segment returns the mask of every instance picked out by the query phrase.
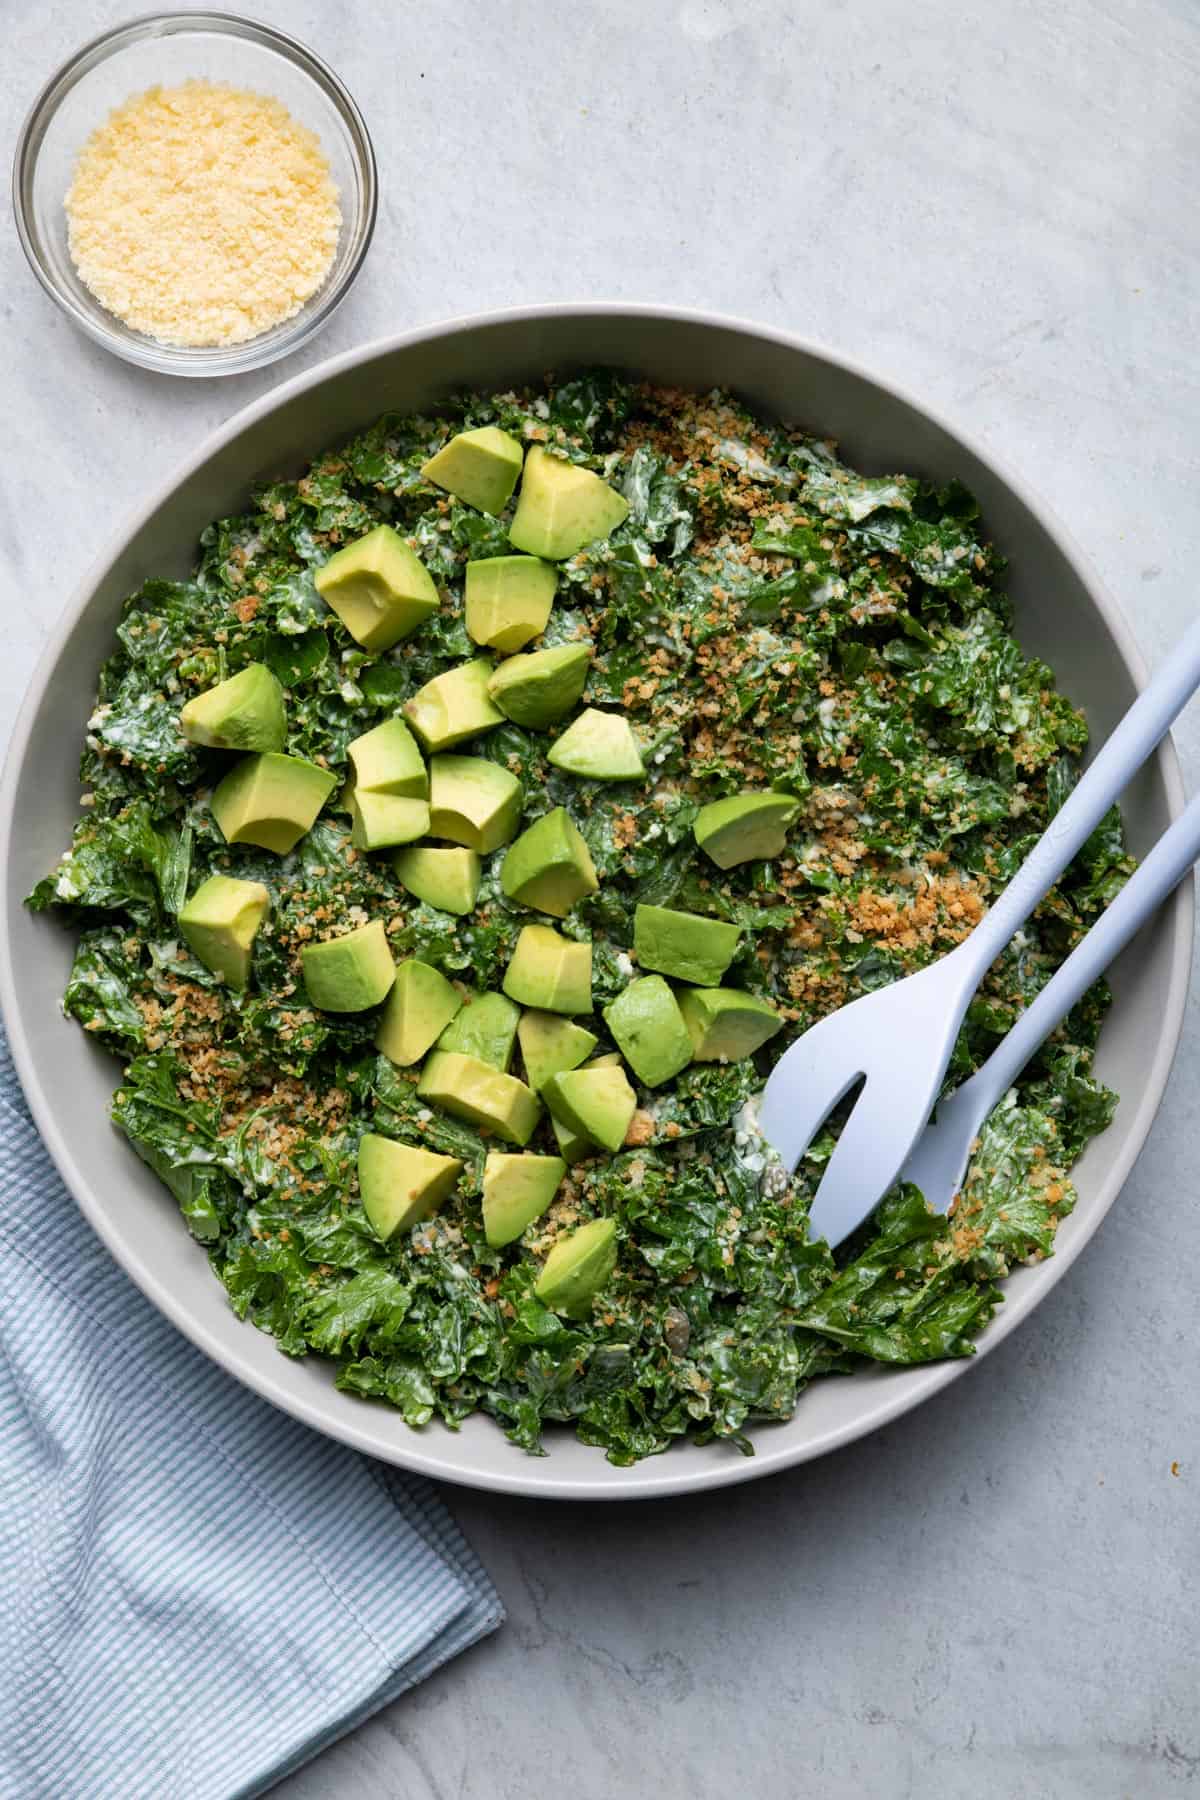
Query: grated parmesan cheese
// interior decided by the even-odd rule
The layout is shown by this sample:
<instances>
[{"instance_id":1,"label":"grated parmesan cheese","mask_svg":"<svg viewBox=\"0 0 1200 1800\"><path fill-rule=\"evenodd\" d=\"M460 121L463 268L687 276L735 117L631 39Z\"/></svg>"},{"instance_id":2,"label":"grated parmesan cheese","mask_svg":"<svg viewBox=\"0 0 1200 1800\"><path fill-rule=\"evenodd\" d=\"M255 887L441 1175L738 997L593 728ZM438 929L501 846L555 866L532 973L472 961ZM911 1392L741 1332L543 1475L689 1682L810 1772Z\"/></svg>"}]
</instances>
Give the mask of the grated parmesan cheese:
<instances>
[{"instance_id":1,"label":"grated parmesan cheese","mask_svg":"<svg viewBox=\"0 0 1200 1800\"><path fill-rule=\"evenodd\" d=\"M334 260L341 220L338 192L318 139L273 98L201 79L170 88L155 87L130 98L93 132L80 154L65 202L71 255L82 280L104 307L131 327L166 344L197 347L241 344L296 314L323 283Z\"/></svg>"}]
</instances>

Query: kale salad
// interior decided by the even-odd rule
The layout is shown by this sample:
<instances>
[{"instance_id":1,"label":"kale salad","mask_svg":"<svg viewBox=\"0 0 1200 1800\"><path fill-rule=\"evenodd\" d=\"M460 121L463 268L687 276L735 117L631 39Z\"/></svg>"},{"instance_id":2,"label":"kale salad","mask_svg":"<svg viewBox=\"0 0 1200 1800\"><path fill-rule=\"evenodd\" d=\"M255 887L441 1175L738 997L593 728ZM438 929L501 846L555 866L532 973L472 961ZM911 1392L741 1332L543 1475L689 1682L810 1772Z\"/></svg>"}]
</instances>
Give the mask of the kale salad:
<instances>
[{"instance_id":1,"label":"kale salad","mask_svg":"<svg viewBox=\"0 0 1200 1800\"><path fill-rule=\"evenodd\" d=\"M389 416L205 530L190 580L150 580L127 601L86 730L82 814L69 849L28 899L78 933L64 1008L121 1061L111 1119L169 1190L237 1314L273 1336L283 1354L332 1359L339 1389L396 1407L411 1427L487 1412L527 1452L559 1421L624 1465L688 1438L752 1449L751 1428L787 1418L814 1377L970 1355L1013 1265L1046 1256L1074 1198L1069 1168L1116 1106L1091 1069L1109 992L1098 982L991 1117L948 1217L901 1184L837 1253L807 1237L808 1206L839 1129L837 1113L788 1179L755 1129L755 1098L782 1050L820 1016L945 954L972 929L1072 788L1086 721L1013 639L1002 564L962 486L855 473L827 440L755 417L728 394L665 391L598 370L518 392L453 397L434 416ZM1115 809L993 967L969 1009L947 1081L978 1067L1131 871Z\"/></svg>"}]
</instances>

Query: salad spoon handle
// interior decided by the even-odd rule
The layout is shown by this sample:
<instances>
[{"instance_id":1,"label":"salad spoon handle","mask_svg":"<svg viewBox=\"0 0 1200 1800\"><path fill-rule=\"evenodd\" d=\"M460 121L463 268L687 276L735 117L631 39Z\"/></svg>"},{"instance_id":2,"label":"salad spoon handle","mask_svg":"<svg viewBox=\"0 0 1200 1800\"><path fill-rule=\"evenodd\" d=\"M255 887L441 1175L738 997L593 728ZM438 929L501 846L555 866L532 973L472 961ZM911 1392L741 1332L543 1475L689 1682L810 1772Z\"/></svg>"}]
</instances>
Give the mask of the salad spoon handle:
<instances>
[{"instance_id":1,"label":"salad spoon handle","mask_svg":"<svg viewBox=\"0 0 1200 1800\"><path fill-rule=\"evenodd\" d=\"M1116 957L1139 928L1174 889L1200 857L1200 798L1197 794L1141 864L1047 984L1024 1011L988 1063L996 1062L995 1079L1006 1089L1039 1046Z\"/></svg>"},{"instance_id":2,"label":"salad spoon handle","mask_svg":"<svg viewBox=\"0 0 1200 1800\"><path fill-rule=\"evenodd\" d=\"M939 1104L935 1117L923 1131L902 1171L902 1178L917 1184L934 1210L945 1211L959 1187L975 1141L987 1118L1042 1044L1200 858L1200 795L1195 795L1057 971L1026 1008L979 1070Z\"/></svg>"},{"instance_id":3,"label":"salad spoon handle","mask_svg":"<svg viewBox=\"0 0 1200 1800\"><path fill-rule=\"evenodd\" d=\"M1172 722L1200 684L1200 622L1198 618L1164 662L1096 754L1028 857L963 945L953 952L972 991L1013 935L1074 858L1097 825L1168 730Z\"/></svg>"},{"instance_id":4,"label":"salad spoon handle","mask_svg":"<svg viewBox=\"0 0 1200 1800\"><path fill-rule=\"evenodd\" d=\"M911 1161L935 1108L961 1023L988 969L1072 860L1200 685L1200 621L1196 620L1108 737L1026 859L967 938L950 953L901 980L868 993L822 1018L785 1051L768 1079L759 1108L760 1127L788 1167L794 1168L824 1119L855 1088L862 1085L821 1175L810 1213L810 1234L836 1244L859 1226Z\"/></svg>"}]
</instances>

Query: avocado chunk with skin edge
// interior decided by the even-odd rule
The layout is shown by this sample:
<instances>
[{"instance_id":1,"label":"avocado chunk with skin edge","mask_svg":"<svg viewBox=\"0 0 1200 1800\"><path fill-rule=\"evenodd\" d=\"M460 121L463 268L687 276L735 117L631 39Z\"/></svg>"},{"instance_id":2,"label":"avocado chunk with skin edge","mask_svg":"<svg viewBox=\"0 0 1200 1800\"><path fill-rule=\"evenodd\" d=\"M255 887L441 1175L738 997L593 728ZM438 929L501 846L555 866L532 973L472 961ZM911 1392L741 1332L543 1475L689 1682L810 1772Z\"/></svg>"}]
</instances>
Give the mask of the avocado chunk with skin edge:
<instances>
[{"instance_id":1,"label":"avocado chunk with skin edge","mask_svg":"<svg viewBox=\"0 0 1200 1800\"><path fill-rule=\"evenodd\" d=\"M787 830L797 815L800 803L790 794L769 791L734 795L712 802L701 808L694 822L693 829L696 843L723 870L751 860L770 860L779 855L785 847Z\"/></svg>"},{"instance_id":2,"label":"avocado chunk with skin edge","mask_svg":"<svg viewBox=\"0 0 1200 1800\"><path fill-rule=\"evenodd\" d=\"M644 779L645 770L639 745L628 720L620 714L587 707L556 740L546 757L550 764L576 776L596 781L624 781Z\"/></svg>"},{"instance_id":3,"label":"avocado chunk with skin edge","mask_svg":"<svg viewBox=\"0 0 1200 1800\"><path fill-rule=\"evenodd\" d=\"M504 993L521 1005L548 1012L567 1014L586 1014L592 1011L592 944L566 938L551 926L529 925L521 930L502 983Z\"/></svg>"},{"instance_id":4,"label":"avocado chunk with skin edge","mask_svg":"<svg viewBox=\"0 0 1200 1800\"><path fill-rule=\"evenodd\" d=\"M592 645L590 641L567 644L509 657L498 665L489 681L489 694L510 721L530 729L545 729L570 712L581 696L586 685L592 654Z\"/></svg>"},{"instance_id":5,"label":"avocado chunk with skin edge","mask_svg":"<svg viewBox=\"0 0 1200 1800\"><path fill-rule=\"evenodd\" d=\"M697 1062L740 1061L749 1057L783 1027L784 1020L769 1004L742 990L714 987L680 990L677 994L678 1004L692 1043L692 1060Z\"/></svg>"},{"instance_id":6,"label":"avocado chunk with skin edge","mask_svg":"<svg viewBox=\"0 0 1200 1800\"><path fill-rule=\"evenodd\" d=\"M519 823L524 799L521 783L510 771L486 759L445 754L432 757L430 768L431 834L486 856L512 839Z\"/></svg>"},{"instance_id":7,"label":"avocado chunk with skin edge","mask_svg":"<svg viewBox=\"0 0 1200 1800\"><path fill-rule=\"evenodd\" d=\"M421 1060L463 1005L461 994L438 970L416 958L410 958L398 966L395 979L379 1019L374 1040L376 1047L398 1067L409 1067Z\"/></svg>"},{"instance_id":8,"label":"avocado chunk with skin edge","mask_svg":"<svg viewBox=\"0 0 1200 1800\"><path fill-rule=\"evenodd\" d=\"M261 663L251 662L237 673L186 702L180 713L180 730L188 741L204 747L250 752L282 752L286 739L286 719L283 688L271 670Z\"/></svg>"},{"instance_id":9,"label":"avocado chunk with skin edge","mask_svg":"<svg viewBox=\"0 0 1200 1800\"><path fill-rule=\"evenodd\" d=\"M456 1052L476 1058L504 1072L509 1070L521 1011L513 1001L501 993L485 992L466 997L460 1010L439 1036L437 1046L439 1050Z\"/></svg>"},{"instance_id":10,"label":"avocado chunk with skin edge","mask_svg":"<svg viewBox=\"0 0 1200 1800\"><path fill-rule=\"evenodd\" d=\"M180 931L190 950L205 967L222 976L230 989L243 990L249 978L253 942L270 905L270 893L263 884L214 874L201 883L176 916Z\"/></svg>"},{"instance_id":11,"label":"avocado chunk with skin edge","mask_svg":"<svg viewBox=\"0 0 1200 1800\"><path fill-rule=\"evenodd\" d=\"M615 1221L609 1217L591 1221L555 1243L534 1286L534 1295L548 1309L575 1319L585 1319L590 1314L594 1298L607 1284L615 1271L617 1258Z\"/></svg>"},{"instance_id":12,"label":"avocado chunk with skin edge","mask_svg":"<svg viewBox=\"0 0 1200 1800\"><path fill-rule=\"evenodd\" d=\"M557 918L565 918L577 901L598 889L599 883L587 844L565 808L559 805L541 816L518 837L506 854L500 873L501 889L507 897Z\"/></svg>"},{"instance_id":13,"label":"avocado chunk with skin edge","mask_svg":"<svg viewBox=\"0 0 1200 1800\"><path fill-rule=\"evenodd\" d=\"M383 652L415 630L439 608L439 595L431 577L413 551L390 525L382 524L335 552L313 577L316 589L358 644L371 651Z\"/></svg>"},{"instance_id":14,"label":"avocado chunk with skin edge","mask_svg":"<svg viewBox=\"0 0 1200 1800\"><path fill-rule=\"evenodd\" d=\"M634 953L639 967L702 986L718 986L737 950L741 934L737 925L705 916L639 903L634 910Z\"/></svg>"},{"instance_id":15,"label":"avocado chunk with skin edge","mask_svg":"<svg viewBox=\"0 0 1200 1800\"><path fill-rule=\"evenodd\" d=\"M311 1004L320 1010L338 1013L354 1013L367 1010L386 999L395 979L396 967L383 922L377 919L348 933L302 946L301 965L305 988Z\"/></svg>"},{"instance_id":16,"label":"avocado chunk with skin edge","mask_svg":"<svg viewBox=\"0 0 1200 1800\"><path fill-rule=\"evenodd\" d=\"M449 749L483 734L504 722L504 716L492 701L488 692L488 681L494 668L489 659L476 659L446 671L432 678L404 704L405 718L427 754Z\"/></svg>"},{"instance_id":17,"label":"avocado chunk with skin edge","mask_svg":"<svg viewBox=\"0 0 1200 1800\"><path fill-rule=\"evenodd\" d=\"M418 1096L522 1149L527 1144L537 1126L542 1110L537 1098L523 1082L472 1057L453 1052L434 1050L426 1060L417 1089Z\"/></svg>"},{"instance_id":18,"label":"avocado chunk with skin edge","mask_svg":"<svg viewBox=\"0 0 1200 1800\"><path fill-rule=\"evenodd\" d=\"M393 869L406 890L416 898L440 910L459 916L466 916L474 910L481 882L482 866L479 855L473 850L461 847L422 846L398 851L392 859Z\"/></svg>"},{"instance_id":19,"label":"avocado chunk with skin edge","mask_svg":"<svg viewBox=\"0 0 1200 1800\"><path fill-rule=\"evenodd\" d=\"M548 624L557 587L558 574L554 565L533 557L518 555L470 561L466 564L464 586L464 621L472 641L508 656L541 634Z\"/></svg>"},{"instance_id":20,"label":"avocado chunk with skin edge","mask_svg":"<svg viewBox=\"0 0 1200 1800\"><path fill-rule=\"evenodd\" d=\"M517 1034L529 1086L537 1093L552 1075L574 1069L584 1062L595 1048L598 1041L594 1034L568 1017L541 1009L527 1009L522 1012L517 1028Z\"/></svg>"},{"instance_id":21,"label":"avocado chunk with skin edge","mask_svg":"<svg viewBox=\"0 0 1200 1800\"><path fill-rule=\"evenodd\" d=\"M399 1233L422 1221L437 1209L453 1191L464 1167L462 1161L371 1132L360 1138L357 1161L360 1197L367 1218L380 1241L386 1243Z\"/></svg>"},{"instance_id":22,"label":"avocado chunk with skin edge","mask_svg":"<svg viewBox=\"0 0 1200 1800\"><path fill-rule=\"evenodd\" d=\"M629 510L626 500L594 472L555 456L535 443L526 454L518 503L508 538L517 549L553 562L566 560L586 546L607 536L626 518Z\"/></svg>"},{"instance_id":23,"label":"avocado chunk with skin edge","mask_svg":"<svg viewBox=\"0 0 1200 1800\"><path fill-rule=\"evenodd\" d=\"M644 1086L654 1088L675 1076L693 1059L692 1041L674 994L662 975L652 974L635 979L604 1010L603 1017L620 1051Z\"/></svg>"},{"instance_id":24,"label":"avocado chunk with skin edge","mask_svg":"<svg viewBox=\"0 0 1200 1800\"><path fill-rule=\"evenodd\" d=\"M242 758L218 784L211 794L210 810L228 843L248 843L280 855L288 854L311 827L336 786L336 778L326 770L302 758L276 753L255 753Z\"/></svg>"},{"instance_id":25,"label":"avocado chunk with skin edge","mask_svg":"<svg viewBox=\"0 0 1200 1800\"><path fill-rule=\"evenodd\" d=\"M490 1152L485 1159L483 1181L482 1208L486 1242L495 1249L519 1239L527 1226L550 1206L566 1173L566 1161L560 1156Z\"/></svg>"},{"instance_id":26,"label":"avocado chunk with skin edge","mask_svg":"<svg viewBox=\"0 0 1200 1800\"><path fill-rule=\"evenodd\" d=\"M458 433L421 467L421 477L445 490L476 510L492 516L500 515L507 506L521 473L523 460L523 446L515 437L496 426L485 426Z\"/></svg>"},{"instance_id":27,"label":"avocado chunk with skin edge","mask_svg":"<svg viewBox=\"0 0 1200 1800\"><path fill-rule=\"evenodd\" d=\"M542 1097L553 1116L580 1138L615 1153L622 1147L636 1108L636 1095L621 1066L593 1064L551 1077L543 1087Z\"/></svg>"}]
</instances>

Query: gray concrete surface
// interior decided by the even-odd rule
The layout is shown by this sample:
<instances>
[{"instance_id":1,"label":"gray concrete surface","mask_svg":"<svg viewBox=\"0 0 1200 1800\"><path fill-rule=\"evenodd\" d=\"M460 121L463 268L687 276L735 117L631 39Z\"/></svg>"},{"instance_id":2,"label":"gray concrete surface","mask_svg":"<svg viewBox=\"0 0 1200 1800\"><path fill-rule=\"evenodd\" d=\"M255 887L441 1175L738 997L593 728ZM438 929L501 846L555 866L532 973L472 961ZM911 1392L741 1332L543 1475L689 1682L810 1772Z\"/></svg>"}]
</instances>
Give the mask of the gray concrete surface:
<instances>
[{"instance_id":1,"label":"gray concrete surface","mask_svg":"<svg viewBox=\"0 0 1200 1800\"><path fill-rule=\"evenodd\" d=\"M1197 293L1200 13L1190 0L812 0L608 0L571 6L416 0L395 9L361 0L255 0L254 10L308 40L336 64L362 105L377 141L384 187L378 238L358 290L323 337L291 369L394 327L500 303L598 297L696 304L759 317L824 340L903 380L1014 460L1075 531L1124 605L1151 660L1162 655L1197 603ZM283 1785L287 1800L483 1800L549 1793L697 1800L749 1791L763 1800L993 1800L1167 1796L1200 1789L1195 1590L1197 1554L1197 1033L1193 1023L1156 1131L1125 1194L1094 1244L1033 1320L973 1377L890 1431L797 1474L688 1503L603 1512L447 1494L504 1593L511 1620L499 1634ZM39 295L9 231L0 242L4 343L0 515L5 651L0 661L0 720L5 728L61 599L147 479L282 371L224 384L175 384L126 369L77 336ZM4 0L3 144L46 73L81 39L132 11L128 0ZM1191 784L1200 776L1200 710L1178 733Z\"/></svg>"}]
</instances>

